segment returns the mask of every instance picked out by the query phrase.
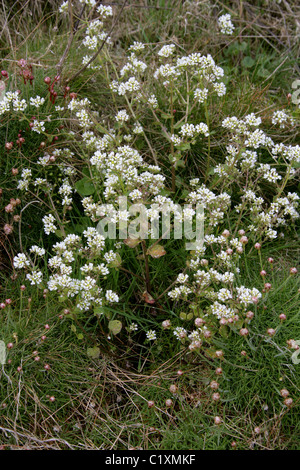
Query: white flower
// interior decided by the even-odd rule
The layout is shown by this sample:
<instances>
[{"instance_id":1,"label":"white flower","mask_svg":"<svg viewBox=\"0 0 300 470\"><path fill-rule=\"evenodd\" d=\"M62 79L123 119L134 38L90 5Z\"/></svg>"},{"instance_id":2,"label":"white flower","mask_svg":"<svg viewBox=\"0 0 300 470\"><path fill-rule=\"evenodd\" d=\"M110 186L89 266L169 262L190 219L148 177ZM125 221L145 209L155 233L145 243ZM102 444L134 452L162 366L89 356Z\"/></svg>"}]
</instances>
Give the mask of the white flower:
<instances>
[{"instance_id":1,"label":"white flower","mask_svg":"<svg viewBox=\"0 0 300 470\"><path fill-rule=\"evenodd\" d=\"M44 124L46 124L42 121L38 122L40 121L34 120L32 128L32 130L40 134L40 133L45 131L45 127Z\"/></svg>"},{"instance_id":2,"label":"white flower","mask_svg":"<svg viewBox=\"0 0 300 470\"><path fill-rule=\"evenodd\" d=\"M37 95L35 98L31 97L30 98L30 105L34 106L34 107L38 108L42 105L44 104L45 100L45 99L40 97L40 96Z\"/></svg>"},{"instance_id":3,"label":"white flower","mask_svg":"<svg viewBox=\"0 0 300 470\"><path fill-rule=\"evenodd\" d=\"M48 235L51 233L56 233L54 232L58 229L57 228L54 223L55 221L55 219L53 215L51 214L44 216L42 220L44 224L44 230L47 235Z\"/></svg>"},{"instance_id":4,"label":"white flower","mask_svg":"<svg viewBox=\"0 0 300 470\"><path fill-rule=\"evenodd\" d=\"M20 269L25 268L25 267L30 265L30 263L25 254L21 253L20 253L14 257L13 263L15 268Z\"/></svg>"},{"instance_id":5,"label":"white flower","mask_svg":"<svg viewBox=\"0 0 300 470\"><path fill-rule=\"evenodd\" d=\"M156 338L156 334L155 330L150 330L146 332L146 335L147 339L151 341L151 340L155 340Z\"/></svg>"},{"instance_id":6,"label":"white flower","mask_svg":"<svg viewBox=\"0 0 300 470\"><path fill-rule=\"evenodd\" d=\"M105 296L107 301L112 303L119 302L119 298L117 294L111 290L107 290Z\"/></svg>"},{"instance_id":7,"label":"white flower","mask_svg":"<svg viewBox=\"0 0 300 470\"><path fill-rule=\"evenodd\" d=\"M166 45L161 48L158 53L158 54L160 57L164 57L166 58L172 55L175 51L176 46L173 44L169 44L171 45Z\"/></svg>"},{"instance_id":8,"label":"white flower","mask_svg":"<svg viewBox=\"0 0 300 470\"><path fill-rule=\"evenodd\" d=\"M34 253L38 255L39 256L43 256L46 252L44 248L41 248L36 245L33 245L30 249L29 251L32 253Z\"/></svg>"},{"instance_id":9,"label":"white flower","mask_svg":"<svg viewBox=\"0 0 300 470\"><path fill-rule=\"evenodd\" d=\"M127 114L126 110L120 110L115 117L116 121L121 122L119 123L123 123L129 120L130 116Z\"/></svg>"},{"instance_id":10,"label":"white flower","mask_svg":"<svg viewBox=\"0 0 300 470\"><path fill-rule=\"evenodd\" d=\"M224 34L231 35L235 29L233 24L232 23L230 14L224 14L218 18L218 24L222 33Z\"/></svg>"},{"instance_id":11,"label":"white flower","mask_svg":"<svg viewBox=\"0 0 300 470\"><path fill-rule=\"evenodd\" d=\"M30 282L31 285L37 285L41 283L42 281L42 276L43 278L42 272L38 271L33 271L31 274L27 274L26 277Z\"/></svg>"}]
</instances>

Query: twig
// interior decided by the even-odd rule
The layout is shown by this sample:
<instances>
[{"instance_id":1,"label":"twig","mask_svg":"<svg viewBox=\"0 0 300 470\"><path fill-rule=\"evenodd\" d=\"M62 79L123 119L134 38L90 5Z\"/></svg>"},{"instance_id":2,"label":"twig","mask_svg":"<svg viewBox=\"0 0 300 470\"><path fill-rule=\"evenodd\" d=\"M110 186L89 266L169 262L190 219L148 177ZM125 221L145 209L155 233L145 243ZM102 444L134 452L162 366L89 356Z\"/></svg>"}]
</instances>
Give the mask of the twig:
<instances>
[{"instance_id":1,"label":"twig","mask_svg":"<svg viewBox=\"0 0 300 470\"><path fill-rule=\"evenodd\" d=\"M68 0L68 9L70 25L70 33L67 45L61 58L56 66L57 70L57 75L60 76L63 64L71 47L74 37L73 17L72 4L71 0Z\"/></svg>"},{"instance_id":2,"label":"twig","mask_svg":"<svg viewBox=\"0 0 300 470\"><path fill-rule=\"evenodd\" d=\"M118 15L111 28L104 39L100 46L95 53L87 63L77 72L70 78L66 80L66 84L70 82L79 76L96 58L103 48L109 37L116 25L120 17L127 2L127 0L125 0Z\"/></svg>"}]
</instances>

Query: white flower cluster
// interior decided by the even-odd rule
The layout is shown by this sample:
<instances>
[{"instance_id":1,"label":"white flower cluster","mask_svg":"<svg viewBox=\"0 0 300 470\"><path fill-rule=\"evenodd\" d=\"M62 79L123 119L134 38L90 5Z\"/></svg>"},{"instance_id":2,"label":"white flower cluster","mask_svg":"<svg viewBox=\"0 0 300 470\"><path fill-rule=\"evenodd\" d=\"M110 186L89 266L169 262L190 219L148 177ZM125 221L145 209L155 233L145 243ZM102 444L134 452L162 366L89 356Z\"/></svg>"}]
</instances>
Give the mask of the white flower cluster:
<instances>
[{"instance_id":1,"label":"white flower cluster","mask_svg":"<svg viewBox=\"0 0 300 470\"><path fill-rule=\"evenodd\" d=\"M25 99L20 99L19 96L19 92L17 91L13 92L7 91L3 97L0 102L0 116L12 110L16 112L24 112L27 107L27 103Z\"/></svg>"},{"instance_id":2,"label":"white flower cluster","mask_svg":"<svg viewBox=\"0 0 300 470\"><path fill-rule=\"evenodd\" d=\"M231 20L231 15L229 14L224 14L218 18L218 24L220 29L222 33L228 35L232 35L235 28Z\"/></svg>"}]
</instances>

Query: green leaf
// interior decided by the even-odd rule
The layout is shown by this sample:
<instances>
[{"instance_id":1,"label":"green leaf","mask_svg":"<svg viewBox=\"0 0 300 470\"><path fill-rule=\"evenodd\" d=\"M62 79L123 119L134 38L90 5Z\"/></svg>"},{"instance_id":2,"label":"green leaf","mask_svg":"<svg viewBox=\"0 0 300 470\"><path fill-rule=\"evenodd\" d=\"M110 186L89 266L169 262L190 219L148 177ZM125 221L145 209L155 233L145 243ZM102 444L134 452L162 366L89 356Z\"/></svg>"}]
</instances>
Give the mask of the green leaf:
<instances>
[{"instance_id":1,"label":"green leaf","mask_svg":"<svg viewBox=\"0 0 300 470\"><path fill-rule=\"evenodd\" d=\"M111 320L108 325L108 327L110 331L113 335L117 335L121 330L122 329L122 325L121 321L117 320Z\"/></svg>"},{"instance_id":2,"label":"green leaf","mask_svg":"<svg viewBox=\"0 0 300 470\"><path fill-rule=\"evenodd\" d=\"M105 313L103 307L101 306L97 306L99 307L95 307L94 310L94 315L98 316L99 317L103 315Z\"/></svg>"},{"instance_id":3,"label":"green leaf","mask_svg":"<svg viewBox=\"0 0 300 470\"><path fill-rule=\"evenodd\" d=\"M219 332L221 336L225 339L227 339L229 336L229 331L230 331L228 327L225 325L221 325L219 329Z\"/></svg>"},{"instance_id":4,"label":"green leaf","mask_svg":"<svg viewBox=\"0 0 300 470\"><path fill-rule=\"evenodd\" d=\"M77 334L77 338L80 340L82 340L84 337L82 333L78 333L80 334Z\"/></svg>"},{"instance_id":5,"label":"green leaf","mask_svg":"<svg viewBox=\"0 0 300 470\"><path fill-rule=\"evenodd\" d=\"M96 346L92 348L87 348L87 356L93 359L95 359L99 358L100 354L100 349Z\"/></svg>"},{"instance_id":6,"label":"green leaf","mask_svg":"<svg viewBox=\"0 0 300 470\"><path fill-rule=\"evenodd\" d=\"M147 250L147 254L148 254L153 258L159 258L165 255L166 253L166 252L163 246L158 244L151 247Z\"/></svg>"},{"instance_id":7,"label":"green leaf","mask_svg":"<svg viewBox=\"0 0 300 470\"><path fill-rule=\"evenodd\" d=\"M75 183L75 188L80 195L81 196L85 197L86 196L92 195L95 191L95 187L90 178L85 177Z\"/></svg>"},{"instance_id":8,"label":"green leaf","mask_svg":"<svg viewBox=\"0 0 300 470\"><path fill-rule=\"evenodd\" d=\"M115 260L111 262L107 265L108 267L117 268L121 266L122 262L121 256L117 252Z\"/></svg>"},{"instance_id":9,"label":"green leaf","mask_svg":"<svg viewBox=\"0 0 300 470\"><path fill-rule=\"evenodd\" d=\"M161 117L165 119L171 119L173 116L170 114L166 114L168 113L161 112Z\"/></svg>"},{"instance_id":10,"label":"green leaf","mask_svg":"<svg viewBox=\"0 0 300 470\"><path fill-rule=\"evenodd\" d=\"M131 248L135 248L141 241L142 240L131 238L132 237L128 237L128 238L124 240L124 244L125 244Z\"/></svg>"},{"instance_id":11,"label":"green leaf","mask_svg":"<svg viewBox=\"0 0 300 470\"><path fill-rule=\"evenodd\" d=\"M255 64L255 60L250 57L251 56L247 56L243 58L242 62L242 66L246 68L251 68Z\"/></svg>"},{"instance_id":12,"label":"green leaf","mask_svg":"<svg viewBox=\"0 0 300 470\"><path fill-rule=\"evenodd\" d=\"M189 150L190 150L191 146L190 143L184 143L182 144L181 144L178 146L176 148L182 151Z\"/></svg>"},{"instance_id":13,"label":"green leaf","mask_svg":"<svg viewBox=\"0 0 300 470\"><path fill-rule=\"evenodd\" d=\"M62 231L58 229L58 230L55 231L56 236L59 238L63 238L64 236L63 232Z\"/></svg>"}]
</instances>

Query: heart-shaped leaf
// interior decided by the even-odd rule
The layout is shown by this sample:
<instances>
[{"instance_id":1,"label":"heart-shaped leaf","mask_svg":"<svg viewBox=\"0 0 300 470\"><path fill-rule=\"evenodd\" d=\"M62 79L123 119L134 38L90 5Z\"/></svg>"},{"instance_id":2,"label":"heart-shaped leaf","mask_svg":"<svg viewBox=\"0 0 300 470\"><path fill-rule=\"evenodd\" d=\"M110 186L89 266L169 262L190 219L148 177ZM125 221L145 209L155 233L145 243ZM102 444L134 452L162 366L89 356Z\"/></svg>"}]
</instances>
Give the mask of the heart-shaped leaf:
<instances>
[{"instance_id":1,"label":"heart-shaped leaf","mask_svg":"<svg viewBox=\"0 0 300 470\"><path fill-rule=\"evenodd\" d=\"M111 320L108 325L108 327L110 331L113 335L117 335L121 330L122 329L122 325L121 321L117 320Z\"/></svg>"},{"instance_id":2,"label":"heart-shaped leaf","mask_svg":"<svg viewBox=\"0 0 300 470\"><path fill-rule=\"evenodd\" d=\"M158 244L151 247L147 250L147 254L148 254L153 258L159 258L165 255L166 253L166 252L163 246Z\"/></svg>"},{"instance_id":3,"label":"heart-shaped leaf","mask_svg":"<svg viewBox=\"0 0 300 470\"><path fill-rule=\"evenodd\" d=\"M92 348L87 348L87 353L88 357L93 358L91 359L95 359L99 358L100 354L100 349L96 346Z\"/></svg>"}]
</instances>

